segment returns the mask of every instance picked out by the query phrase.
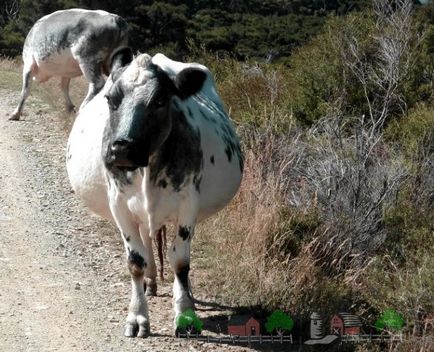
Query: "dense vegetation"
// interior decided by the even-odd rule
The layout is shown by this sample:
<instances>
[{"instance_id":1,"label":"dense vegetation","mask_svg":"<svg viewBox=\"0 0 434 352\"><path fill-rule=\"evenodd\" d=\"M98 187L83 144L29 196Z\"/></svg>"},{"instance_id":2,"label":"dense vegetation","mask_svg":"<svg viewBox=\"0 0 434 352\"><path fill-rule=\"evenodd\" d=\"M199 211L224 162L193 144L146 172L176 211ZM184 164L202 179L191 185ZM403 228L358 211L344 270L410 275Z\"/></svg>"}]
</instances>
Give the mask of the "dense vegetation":
<instances>
[{"instance_id":1,"label":"dense vegetation","mask_svg":"<svg viewBox=\"0 0 434 352\"><path fill-rule=\"evenodd\" d=\"M404 315L410 333L421 334L424 313L434 311L434 134L434 95L433 6L413 7L406 1L375 1L374 6L342 16L328 18L322 30L307 43L295 49L288 60L289 66L245 62L241 64L229 56L217 59L215 55L198 50L192 57L199 58L215 71L221 93L243 137L246 154L246 171L242 188L235 202L214 222L218 235L207 227L198 236L204 249L203 264L210 272L209 280L219 282L223 302L247 305L285 309L307 315L313 308L325 312L348 310L360 313L368 326L382 310L392 308ZM402 351L411 350L407 344Z\"/></svg>"},{"instance_id":2,"label":"dense vegetation","mask_svg":"<svg viewBox=\"0 0 434 352\"><path fill-rule=\"evenodd\" d=\"M194 264L207 269L209 276L206 287L221 289L216 299L238 305L256 305L268 309L280 308L304 315L313 309L328 312L347 310L360 314L368 325L381 311L390 308L402 313L412 334L423 334L422 318L426 312L434 312L434 47L434 3L422 6L407 0L338 1L277 0L187 1L130 1L126 4L114 1L59 0L55 1L7 0L9 12L3 10L1 20L0 49L3 54L14 55L20 52L25 33L37 17L60 8L74 6L105 9L122 14L131 24L132 45L139 50L162 50L169 55L202 62L215 74L219 90L242 136L246 160L244 182L235 201L197 233ZM12 11L14 4L19 4L16 12Z\"/></svg>"},{"instance_id":3,"label":"dense vegetation","mask_svg":"<svg viewBox=\"0 0 434 352\"><path fill-rule=\"evenodd\" d=\"M179 0L132 0L127 2L116 0L105 1L95 0L5 0L1 10L0 25L2 29L0 36L0 53L14 56L20 53L25 35L36 20L44 15L60 9L75 7L106 10L120 15L127 19L131 26L131 44L134 49L142 51L163 50L179 58L188 52L188 43L192 41L201 45L214 52L229 52L239 59L256 58L263 60L274 60L287 57L293 48L299 45L318 32L330 14L343 14L360 8L366 0L353 0L349 1L337 0L292 0L270 0L266 1L256 0L214 0L210 1L200 0L183 1Z\"/></svg>"}]
</instances>

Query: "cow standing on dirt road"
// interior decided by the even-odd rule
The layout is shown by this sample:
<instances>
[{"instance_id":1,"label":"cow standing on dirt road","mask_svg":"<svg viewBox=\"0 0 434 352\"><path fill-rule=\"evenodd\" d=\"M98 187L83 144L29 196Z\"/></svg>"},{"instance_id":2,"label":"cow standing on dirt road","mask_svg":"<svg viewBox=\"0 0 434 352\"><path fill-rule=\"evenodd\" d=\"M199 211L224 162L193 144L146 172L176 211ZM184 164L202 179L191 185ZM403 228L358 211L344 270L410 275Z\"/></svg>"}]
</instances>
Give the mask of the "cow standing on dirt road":
<instances>
[{"instance_id":1,"label":"cow standing on dirt road","mask_svg":"<svg viewBox=\"0 0 434 352\"><path fill-rule=\"evenodd\" d=\"M69 9L55 12L43 17L35 23L26 38L23 50L23 83L20 101L17 107L8 119L13 120L19 120L22 113L24 103L30 92L32 78L38 82L44 82L55 75L61 78L61 87L65 100L67 112L75 111L69 95L69 85L71 78L79 76L83 74L89 83L89 89L87 95L81 105L82 108L101 90L105 82L104 74L109 75L108 70L112 55L117 50L128 45L128 25L120 16L99 10Z\"/></svg>"},{"instance_id":2,"label":"cow standing on dirt road","mask_svg":"<svg viewBox=\"0 0 434 352\"><path fill-rule=\"evenodd\" d=\"M156 274L152 248L152 240L158 230L168 222L174 223L176 235L168 252L169 262L175 275L173 290L175 318L187 309L194 307L189 285L190 249L196 223L223 208L234 196L240 185L243 168L243 159L238 138L216 91L214 81L208 69L201 65L175 62L160 54L151 57L145 53L133 59L131 52L124 49L114 56L112 71L103 90L79 112L69 138L67 152L67 170L71 184L75 192L91 210L116 222L123 238L132 284L132 296L125 328L125 336L146 337L150 332L147 302L145 297L144 282L155 279Z\"/></svg>"}]
</instances>

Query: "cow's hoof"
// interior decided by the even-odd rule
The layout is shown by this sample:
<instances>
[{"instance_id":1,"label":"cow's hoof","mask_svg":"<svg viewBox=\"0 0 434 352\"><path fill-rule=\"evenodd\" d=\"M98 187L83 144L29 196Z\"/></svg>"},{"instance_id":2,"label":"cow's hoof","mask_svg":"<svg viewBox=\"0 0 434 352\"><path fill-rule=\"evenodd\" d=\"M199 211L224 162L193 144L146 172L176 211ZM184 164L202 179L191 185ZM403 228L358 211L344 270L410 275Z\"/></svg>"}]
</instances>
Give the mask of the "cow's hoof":
<instances>
[{"instance_id":1,"label":"cow's hoof","mask_svg":"<svg viewBox=\"0 0 434 352\"><path fill-rule=\"evenodd\" d=\"M75 106L73 105L69 105L71 106L67 106L66 109L67 113L72 114L73 114L77 112Z\"/></svg>"},{"instance_id":2,"label":"cow's hoof","mask_svg":"<svg viewBox=\"0 0 434 352\"><path fill-rule=\"evenodd\" d=\"M136 324L127 324L125 327L124 332L124 336L127 337L136 337L138 330L138 325Z\"/></svg>"},{"instance_id":3,"label":"cow's hoof","mask_svg":"<svg viewBox=\"0 0 434 352\"><path fill-rule=\"evenodd\" d=\"M142 324L134 323L128 323L125 325L124 336L129 337L134 337L145 338L149 336L150 334L150 327L149 322L146 322Z\"/></svg>"},{"instance_id":4,"label":"cow's hoof","mask_svg":"<svg viewBox=\"0 0 434 352\"><path fill-rule=\"evenodd\" d=\"M149 297L152 296L157 296L157 283L154 281L153 283L147 284L146 283L145 291L145 295Z\"/></svg>"},{"instance_id":5,"label":"cow's hoof","mask_svg":"<svg viewBox=\"0 0 434 352\"><path fill-rule=\"evenodd\" d=\"M201 334L201 332L200 332L193 327L187 328L189 329L176 327L175 332L175 336L177 337L181 337L192 336L192 335L196 336Z\"/></svg>"}]
</instances>

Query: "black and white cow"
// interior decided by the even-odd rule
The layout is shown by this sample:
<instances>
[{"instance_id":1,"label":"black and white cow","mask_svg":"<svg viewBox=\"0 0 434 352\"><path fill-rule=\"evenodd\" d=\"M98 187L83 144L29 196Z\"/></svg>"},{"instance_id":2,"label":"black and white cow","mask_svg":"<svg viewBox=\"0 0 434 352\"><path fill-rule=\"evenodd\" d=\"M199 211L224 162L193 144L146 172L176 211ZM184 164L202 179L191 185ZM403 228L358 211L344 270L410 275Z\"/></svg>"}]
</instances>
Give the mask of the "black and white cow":
<instances>
[{"instance_id":1,"label":"black and white cow","mask_svg":"<svg viewBox=\"0 0 434 352\"><path fill-rule=\"evenodd\" d=\"M119 16L104 11L96 10L70 9L55 12L39 19L31 29L26 38L23 50L23 83L20 102L15 110L10 116L9 120L19 120L22 112L24 103L30 92L32 78L38 82L44 82L53 76L61 77L61 88L64 95L67 110L70 112L74 110L74 106L69 96L69 85L71 78L79 76L83 74L89 82L89 89L81 107L91 100L102 88L105 82L104 73L108 75L108 70L112 54L115 50L127 46L128 36L128 27L126 22Z\"/></svg>"},{"instance_id":2,"label":"black and white cow","mask_svg":"<svg viewBox=\"0 0 434 352\"><path fill-rule=\"evenodd\" d=\"M189 292L190 247L196 223L220 210L233 198L239 187L242 178L243 162L239 141L215 88L214 80L208 69L202 65L175 62L160 54L151 57L145 53L133 58L130 51L122 50L114 56L111 75L102 91L79 112L69 138L67 156L67 169L72 187L90 209L99 214L115 221L120 230L124 242L128 265L132 280L132 297L125 329L125 336L147 336L149 332L149 322L144 283L155 285L156 270L152 250L152 238L163 225L170 222L175 225L176 235L168 251L169 262L175 274L173 293L175 317L194 305Z\"/></svg>"}]
</instances>

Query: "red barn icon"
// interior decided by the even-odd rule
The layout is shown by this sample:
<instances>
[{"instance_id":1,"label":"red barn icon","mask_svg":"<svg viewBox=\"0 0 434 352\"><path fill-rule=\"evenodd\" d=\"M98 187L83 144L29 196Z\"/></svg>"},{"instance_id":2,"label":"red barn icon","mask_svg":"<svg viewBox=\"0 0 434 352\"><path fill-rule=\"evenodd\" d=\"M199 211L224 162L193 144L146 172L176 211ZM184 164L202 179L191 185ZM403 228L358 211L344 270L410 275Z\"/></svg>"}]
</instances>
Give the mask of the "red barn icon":
<instances>
[{"instance_id":1,"label":"red barn icon","mask_svg":"<svg viewBox=\"0 0 434 352\"><path fill-rule=\"evenodd\" d=\"M347 313L342 312L336 314L332 317L330 327L331 325L331 333L339 336L346 335L357 335L361 333L362 322L358 316Z\"/></svg>"},{"instance_id":2,"label":"red barn icon","mask_svg":"<svg viewBox=\"0 0 434 352\"><path fill-rule=\"evenodd\" d=\"M228 323L228 334L238 336L260 336L260 325L258 321L253 317L249 315L243 315L241 316L230 317Z\"/></svg>"}]
</instances>

